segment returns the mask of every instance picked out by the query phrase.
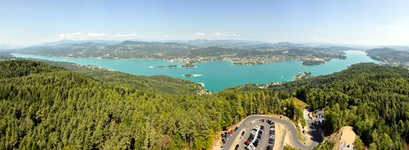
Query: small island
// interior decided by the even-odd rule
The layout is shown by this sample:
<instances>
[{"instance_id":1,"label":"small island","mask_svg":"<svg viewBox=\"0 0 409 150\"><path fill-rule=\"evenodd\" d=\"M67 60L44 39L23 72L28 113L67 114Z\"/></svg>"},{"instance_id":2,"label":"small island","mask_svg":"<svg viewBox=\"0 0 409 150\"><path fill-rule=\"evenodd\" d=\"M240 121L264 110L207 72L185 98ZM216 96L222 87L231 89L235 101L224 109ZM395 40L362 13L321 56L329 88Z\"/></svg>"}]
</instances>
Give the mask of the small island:
<instances>
[{"instance_id":1,"label":"small island","mask_svg":"<svg viewBox=\"0 0 409 150\"><path fill-rule=\"evenodd\" d=\"M186 63L180 67L184 68L195 68L196 66L192 63Z\"/></svg>"},{"instance_id":2,"label":"small island","mask_svg":"<svg viewBox=\"0 0 409 150\"><path fill-rule=\"evenodd\" d=\"M311 66L323 64L326 62L323 60L304 60L302 64L302 65Z\"/></svg>"},{"instance_id":3,"label":"small island","mask_svg":"<svg viewBox=\"0 0 409 150\"><path fill-rule=\"evenodd\" d=\"M305 58L303 61L302 65L310 66L324 64L326 62L331 60L332 59L320 58Z\"/></svg>"},{"instance_id":4,"label":"small island","mask_svg":"<svg viewBox=\"0 0 409 150\"><path fill-rule=\"evenodd\" d=\"M182 76L189 77L194 77L201 76L201 74L185 74Z\"/></svg>"},{"instance_id":5,"label":"small island","mask_svg":"<svg viewBox=\"0 0 409 150\"><path fill-rule=\"evenodd\" d=\"M196 75L194 74L184 74L185 77L194 77Z\"/></svg>"}]
</instances>

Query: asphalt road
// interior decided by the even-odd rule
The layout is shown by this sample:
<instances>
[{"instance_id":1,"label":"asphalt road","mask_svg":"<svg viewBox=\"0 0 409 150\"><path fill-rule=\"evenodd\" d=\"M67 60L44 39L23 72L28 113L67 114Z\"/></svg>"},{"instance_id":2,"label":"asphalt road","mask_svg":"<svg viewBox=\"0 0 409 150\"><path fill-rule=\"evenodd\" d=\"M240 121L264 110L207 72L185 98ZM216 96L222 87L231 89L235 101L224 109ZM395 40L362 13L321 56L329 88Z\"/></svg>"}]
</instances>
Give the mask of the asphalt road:
<instances>
[{"instance_id":1,"label":"asphalt road","mask_svg":"<svg viewBox=\"0 0 409 150\"><path fill-rule=\"evenodd\" d=\"M251 115L246 118L242 121L238 127L238 129L229 139L225 144L223 149L231 150L229 149L234 149L234 142L238 139L236 138L240 138L241 132L247 128L248 128L250 132L252 126L251 122L254 120L265 119L270 119L276 123L277 124L278 123L286 126L289 128L292 140L293 146L294 148L301 149L312 149L319 144L318 143L317 141L311 141L313 142L309 145L304 145L298 138L296 128L292 122L287 120L269 116L263 115ZM265 145L261 145L261 142L259 146L257 149L261 149ZM264 129L268 131L268 128ZM266 134L262 136L264 137Z\"/></svg>"}]
</instances>

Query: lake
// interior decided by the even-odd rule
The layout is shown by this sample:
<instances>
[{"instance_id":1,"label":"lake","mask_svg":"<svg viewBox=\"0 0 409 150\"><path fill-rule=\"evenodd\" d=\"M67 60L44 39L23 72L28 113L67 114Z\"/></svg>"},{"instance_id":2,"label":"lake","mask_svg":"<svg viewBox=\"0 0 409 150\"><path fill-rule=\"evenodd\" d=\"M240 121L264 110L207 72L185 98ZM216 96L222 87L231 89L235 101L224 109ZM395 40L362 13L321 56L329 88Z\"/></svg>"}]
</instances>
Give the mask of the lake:
<instances>
[{"instance_id":1,"label":"lake","mask_svg":"<svg viewBox=\"0 0 409 150\"><path fill-rule=\"evenodd\" d=\"M312 76L325 75L344 70L350 65L362 62L368 62L381 63L367 56L365 51L350 50L345 52L348 59L334 59L324 64L313 66L306 66L302 65L302 61L296 61L274 62L260 65L248 66L244 66L234 65L230 62L219 61L207 62L202 62L195 64L197 68L152 68L152 66L161 66L176 65L180 66L184 63L176 62L169 62L165 60L117 60L105 59L85 58L55 57L34 55L18 54L12 54L13 56L21 58L32 58L52 61L69 62L76 63L82 65L91 65L100 66L117 71L123 72L136 75L145 75L149 76L156 75L167 75L172 77L184 79L203 84L205 88L211 91L219 91L226 88L252 83L257 84L262 84L277 81L292 81L294 76L299 72L310 71ZM185 77L184 74L197 74L193 77Z\"/></svg>"}]
</instances>

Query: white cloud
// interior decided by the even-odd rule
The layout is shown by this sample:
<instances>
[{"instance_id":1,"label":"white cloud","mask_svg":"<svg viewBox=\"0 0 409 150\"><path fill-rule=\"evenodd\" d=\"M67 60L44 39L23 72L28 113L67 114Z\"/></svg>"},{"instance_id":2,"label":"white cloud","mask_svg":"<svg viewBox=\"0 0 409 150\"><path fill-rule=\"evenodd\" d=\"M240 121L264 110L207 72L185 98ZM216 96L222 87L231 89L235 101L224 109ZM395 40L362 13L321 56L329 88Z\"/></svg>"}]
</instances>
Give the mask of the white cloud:
<instances>
[{"instance_id":1,"label":"white cloud","mask_svg":"<svg viewBox=\"0 0 409 150\"><path fill-rule=\"evenodd\" d=\"M76 33L60 34L56 36L58 36L60 40L95 40L102 39L106 39L110 36L106 33L88 33L78 32L74 32Z\"/></svg>"},{"instance_id":2,"label":"white cloud","mask_svg":"<svg viewBox=\"0 0 409 150\"><path fill-rule=\"evenodd\" d=\"M192 35L177 35L171 34L167 35L149 34L127 33L116 34L98 33L75 32L73 33L64 33L56 35L54 38L43 38L42 37L41 42L51 42L61 40L178 40L185 39L187 40L201 38L206 39L210 39L214 40L219 39L237 39L241 36L235 33L231 33L227 34L227 33L216 32L212 33L198 32Z\"/></svg>"},{"instance_id":3,"label":"white cloud","mask_svg":"<svg viewBox=\"0 0 409 150\"><path fill-rule=\"evenodd\" d=\"M216 36L217 37L224 36L226 35L218 32L215 33L214 33L210 36Z\"/></svg>"},{"instance_id":4,"label":"white cloud","mask_svg":"<svg viewBox=\"0 0 409 150\"><path fill-rule=\"evenodd\" d=\"M240 35L233 33L234 34L229 34L218 32L208 34L208 33L199 32L195 34L190 36L187 36L187 38L199 38L216 39L222 39L239 38L240 36Z\"/></svg>"},{"instance_id":5,"label":"white cloud","mask_svg":"<svg viewBox=\"0 0 409 150\"><path fill-rule=\"evenodd\" d=\"M197 34L196 32L196 36L205 36L206 34L202 32L198 32Z\"/></svg>"},{"instance_id":6,"label":"white cloud","mask_svg":"<svg viewBox=\"0 0 409 150\"><path fill-rule=\"evenodd\" d=\"M115 38L122 38L120 39L125 38L139 38L144 37L140 35L135 33L131 33L129 34L117 34L112 37Z\"/></svg>"}]
</instances>

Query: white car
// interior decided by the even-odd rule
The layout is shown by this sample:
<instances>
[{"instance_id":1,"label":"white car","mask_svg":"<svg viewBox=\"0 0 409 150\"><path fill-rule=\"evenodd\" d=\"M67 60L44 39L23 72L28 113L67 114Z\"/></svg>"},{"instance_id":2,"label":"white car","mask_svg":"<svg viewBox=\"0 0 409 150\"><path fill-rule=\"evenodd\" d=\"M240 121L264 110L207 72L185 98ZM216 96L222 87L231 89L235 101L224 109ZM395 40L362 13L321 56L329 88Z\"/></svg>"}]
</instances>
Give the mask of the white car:
<instances>
[{"instance_id":1,"label":"white car","mask_svg":"<svg viewBox=\"0 0 409 150\"><path fill-rule=\"evenodd\" d=\"M259 125L257 125L252 129L255 130L257 131L259 129Z\"/></svg>"},{"instance_id":2,"label":"white car","mask_svg":"<svg viewBox=\"0 0 409 150\"><path fill-rule=\"evenodd\" d=\"M252 144L249 145L251 149L255 150L257 148Z\"/></svg>"}]
</instances>

